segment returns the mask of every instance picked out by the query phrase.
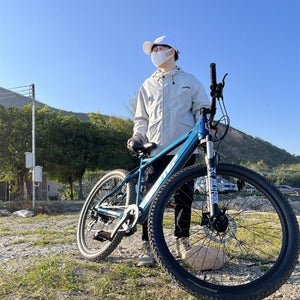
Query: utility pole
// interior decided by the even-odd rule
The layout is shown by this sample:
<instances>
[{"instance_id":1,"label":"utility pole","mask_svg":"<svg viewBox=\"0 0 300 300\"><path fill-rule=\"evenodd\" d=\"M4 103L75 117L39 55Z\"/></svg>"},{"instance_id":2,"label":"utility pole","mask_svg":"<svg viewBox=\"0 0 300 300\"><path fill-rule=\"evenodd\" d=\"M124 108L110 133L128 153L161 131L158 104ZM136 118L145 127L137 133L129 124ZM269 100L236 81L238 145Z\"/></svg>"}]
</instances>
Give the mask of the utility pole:
<instances>
[{"instance_id":1,"label":"utility pole","mask_svg":"<svg viewBox=\"0 0 300 300\"><path fill-rule=\"evenodd\" d=\"M30 87L31 87L32 109L32 152L25 152L25 162L26 168L30 169L32 173L32 208L33 212L35 210L36 192L36 186L37 188L41 182L42 184L42 167L40 166L36 166L36 144L35 146L36 140L36 130L35 121L36 117L35 102L35 85L31 83Z\"/></svg>"},{"instance_id":2,"label":"utility pole","mask_svg":"<svg viewBox=\"0 0 300 300\"><path fill-rule=\"evenodd\" d=\"M36 196L35 186L34 169L35 171L35 85L33 84L31 84L32 92L32 172L32 208L34 212L35 210L35 200Z\"/></svg>"}]
</instances>

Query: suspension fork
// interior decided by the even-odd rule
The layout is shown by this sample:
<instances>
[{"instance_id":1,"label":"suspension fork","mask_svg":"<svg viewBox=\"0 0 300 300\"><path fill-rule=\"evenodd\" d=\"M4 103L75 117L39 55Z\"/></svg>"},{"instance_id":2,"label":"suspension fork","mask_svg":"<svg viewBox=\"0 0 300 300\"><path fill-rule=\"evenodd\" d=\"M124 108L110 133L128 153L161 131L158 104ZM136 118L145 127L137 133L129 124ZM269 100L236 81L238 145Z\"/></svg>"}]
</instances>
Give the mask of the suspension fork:
<instances>
[{"instance_id":1,"label":"suspension fork","mask_svg":"<svg viewBox=\"0 0 300 300\"><path fill-rule=\"evenodd\" d=\"M219 216L220 212L218 205L218 197L217 182L217 178L216 169L218 161L218 157L217 153L214 153L213 144L213 139L211 134L207 135L205 140L206 146L206 153L205 158L207 169L206 188L208 193L207 194L207 203L210 214L210 217L215 217Z\"/></svg>"}]
</instances>

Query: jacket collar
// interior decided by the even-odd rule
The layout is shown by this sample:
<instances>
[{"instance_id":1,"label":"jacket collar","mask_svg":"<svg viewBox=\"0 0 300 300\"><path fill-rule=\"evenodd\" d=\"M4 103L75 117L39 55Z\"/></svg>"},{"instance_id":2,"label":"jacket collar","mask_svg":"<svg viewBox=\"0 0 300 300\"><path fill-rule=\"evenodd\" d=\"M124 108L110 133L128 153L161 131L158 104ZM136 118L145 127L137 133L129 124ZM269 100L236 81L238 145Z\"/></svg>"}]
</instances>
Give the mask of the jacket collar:
<instances>
[{"instance_id":1,"label":"jacket collar","mask_svg":"<svg viewBox=\"0 0 300 300\"><path fill-rule=\"evenodd\" d=\"M161 72L158 70L157 70L153 73L152 78L159 80L163 78L166 78L177 75L179 73L183 72L183 71L180 67L176 66L177 67L173 70L169 72Z\"/></svg>"}]
</instances>

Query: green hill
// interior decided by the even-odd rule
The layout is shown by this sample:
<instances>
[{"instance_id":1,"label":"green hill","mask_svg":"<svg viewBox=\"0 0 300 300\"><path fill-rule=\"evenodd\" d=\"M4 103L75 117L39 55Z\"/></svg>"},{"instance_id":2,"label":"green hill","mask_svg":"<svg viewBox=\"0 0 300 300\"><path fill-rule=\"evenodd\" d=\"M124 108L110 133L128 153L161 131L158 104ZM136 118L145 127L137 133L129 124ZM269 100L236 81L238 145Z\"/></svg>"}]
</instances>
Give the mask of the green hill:
<instances>
[{"instance_id":1,"label":"green hill","mask_svg":"<svg viewBox=\"0 0 300 300\"><path fill-rule=\"evenodd\" d=\"M283 165L295 164L300 163L300 156L296 156L289 153L285 150L279 148L266 141L263 140L257 137L253 137L234 128L230 127L229 131L225 138L221 143L218 151L222 162L232 162L237 163L246 162L257 163L258 161L262 161L270 167L275 167Z\"/></svg>"},{"instance_id":2,"label":"green hill","mask_svg":"<svg viewBox=\"0 0 300 300\"><path fill-rule=\"evenodd\" d=\"M270 143L259 138L255 138L231 127L228 132L227 136L221 144L218 150L222 162L230 162L237 163L246 162L257 163L258 161L262 161L270 167L300 163L300 156L293 155L284 150L274 146ZM0 104L7 108L12 106L22 108L26 105L32 103L32 99L0 87ZM49 107L51 111L55 111L56 112L61 111L64 116L72 115L84 121L90 120L87 113L77 113L70 111L61 110L51 107ZM47 104L37 101L35 104L42 108ZM221 132L225 128L223 127L218 135L221 136ZM109 116L104 116L105 118L109 118Z\"/></svg>"}]
</instances>

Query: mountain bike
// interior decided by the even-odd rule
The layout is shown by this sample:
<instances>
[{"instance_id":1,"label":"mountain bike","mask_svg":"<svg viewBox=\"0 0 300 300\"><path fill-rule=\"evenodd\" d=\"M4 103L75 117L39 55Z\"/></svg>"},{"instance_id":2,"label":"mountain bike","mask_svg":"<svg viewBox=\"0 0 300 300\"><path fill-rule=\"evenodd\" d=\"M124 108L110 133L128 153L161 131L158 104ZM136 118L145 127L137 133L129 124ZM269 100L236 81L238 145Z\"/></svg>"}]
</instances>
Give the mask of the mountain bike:
<instances>
[{"instance_id":1,"label":"mountain bike","mask_svg":"<svg viewBox=\"0 0 300 300\"><path fill-rule=\"evenodd\" d=\"M223 98L223 90L227 73L219 84L216 79L216 65L211 63L210 67L212 107L200 109L201 119L195 127L154 157L150 157L150 152L157 146L153 143L133 143L132 147L140 157L140 164L138 168L130 172L119 170L110 171L98 181L89 194L84 204L79 218L77 234L77 242L80 254L88 260L99 261L111 253L125 236L130 236L135 233L137 224L142 224L147 220L151 247L158 263L177 285L191 294L202 299L261 299L277 290L290 276L297 262L299 251L299 230L296 217L288 202L277 189L258 173L238 165L220 163L218 152L214 150L214 143L219 147L229 129L229 120ZM175 208L179 205L185 208L187 196L192 202L192 207L189 213L190 250L181 255L178 251L177 242L174 232L176 221L174 215ZM153 162L180 146L179 150L154 184L145 192L144 172ZM187 168L182 168L197 148L204 151L205 164L196 164ZM215 121L217 103L221 110L221 119Z\"/></svg>"}]
</instances>

